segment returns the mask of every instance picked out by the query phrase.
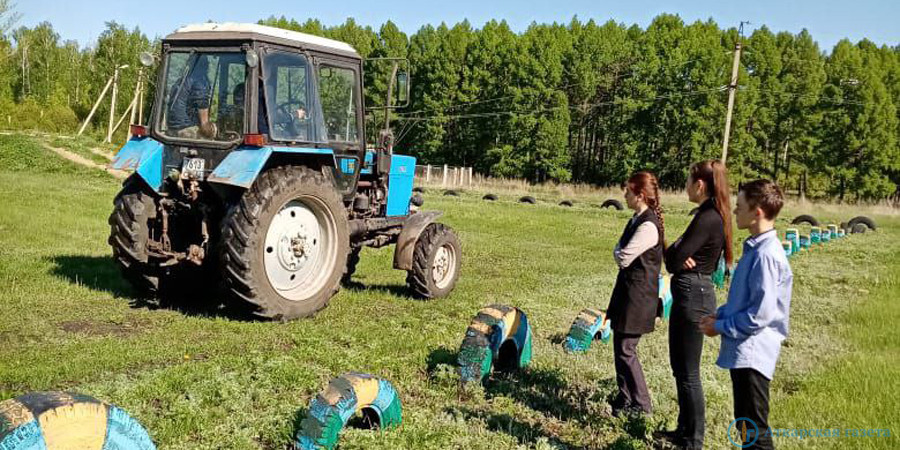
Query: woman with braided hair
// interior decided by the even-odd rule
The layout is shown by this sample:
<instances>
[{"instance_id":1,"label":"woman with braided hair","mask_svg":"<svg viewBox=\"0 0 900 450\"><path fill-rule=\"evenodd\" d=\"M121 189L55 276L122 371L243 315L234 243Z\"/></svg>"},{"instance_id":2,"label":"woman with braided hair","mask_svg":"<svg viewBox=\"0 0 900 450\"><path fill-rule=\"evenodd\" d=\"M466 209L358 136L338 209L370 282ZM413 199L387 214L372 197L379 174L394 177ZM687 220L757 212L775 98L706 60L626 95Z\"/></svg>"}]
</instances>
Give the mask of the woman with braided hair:
<instances>
[{"instance_id":1,"label":"woman with braided hair","mask_svg":"<svg viewBox=\"0 0 900 450\"><path fill-rule=\"evenodd\" d=\"M658 281L665 247L664 230L657 179L650 172L637 172L625 182L625 199L627 204L635 213L628 223L613 253L614 259L620 268L607 311L613 333L613 346L618 393L612 404L613 414L617 416L624 412L651 414L652 408L650 397L636 349L641 336L654 330L658 304Z\"/></svg>"}]
</instances>

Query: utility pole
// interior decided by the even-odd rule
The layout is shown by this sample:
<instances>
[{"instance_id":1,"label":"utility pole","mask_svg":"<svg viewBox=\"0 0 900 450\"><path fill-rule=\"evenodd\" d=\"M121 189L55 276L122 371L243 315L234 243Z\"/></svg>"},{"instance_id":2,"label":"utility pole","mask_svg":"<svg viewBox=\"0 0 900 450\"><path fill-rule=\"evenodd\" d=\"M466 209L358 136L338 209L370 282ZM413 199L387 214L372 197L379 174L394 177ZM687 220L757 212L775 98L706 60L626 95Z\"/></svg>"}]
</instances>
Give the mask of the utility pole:
<instances>
[{"instance_id":1,"label":"utility pole","mask_svg":"<svg viewBox=\"0 0 900 450\"><path fill-rule=\"evenodd\" d=\"M743 30L743 25L750 23L742 21L739 28L739 36L738 41L735 45L732 74L730 82L728 86L729 92L723 141L722 155L721 160L724 165L727 159L728 147L730 135L732 117L736 91L738 84L738 76L739 72L742 47L741 41Z\"/></svg>"}]
</instances>

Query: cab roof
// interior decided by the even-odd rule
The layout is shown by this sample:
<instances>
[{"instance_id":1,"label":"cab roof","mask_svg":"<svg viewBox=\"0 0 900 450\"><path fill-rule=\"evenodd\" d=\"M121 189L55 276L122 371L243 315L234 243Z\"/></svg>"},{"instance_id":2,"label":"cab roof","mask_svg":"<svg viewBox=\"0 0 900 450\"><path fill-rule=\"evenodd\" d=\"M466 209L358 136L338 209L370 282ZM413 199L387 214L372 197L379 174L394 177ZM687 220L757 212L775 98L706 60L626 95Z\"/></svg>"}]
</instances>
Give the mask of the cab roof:
<instances>
[{"instance_id":1,"label":"cab roof","mask_svg":"<svg viewBox=\"0 0 900 450\"><path fill-rule=\"evenodd\" d=\"M166 41L230 40L256 40L303 48L308 48L335 53L356 58L361 58L353 47L346 43L304 33L256 24L230 23L203 23L183 26L165 38Z\"/></svg>"}]
</instances>

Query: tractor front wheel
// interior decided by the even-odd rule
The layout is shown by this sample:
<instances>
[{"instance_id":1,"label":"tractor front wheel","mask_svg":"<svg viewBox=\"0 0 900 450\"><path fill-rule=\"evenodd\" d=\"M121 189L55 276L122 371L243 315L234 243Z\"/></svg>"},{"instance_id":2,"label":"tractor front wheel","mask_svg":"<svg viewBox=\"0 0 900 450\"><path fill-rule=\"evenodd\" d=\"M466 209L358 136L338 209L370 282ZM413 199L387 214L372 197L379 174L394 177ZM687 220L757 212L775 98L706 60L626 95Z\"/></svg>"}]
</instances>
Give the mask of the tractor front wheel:
<instances>
[{"instance_id":1,"label":"tractor front wheel","mask_svg":"<svg viewBox=\"0 0 900 450\"><path fill-rule=\"evenodd\" d=\"M264 172L225 217L222 227L222 270L226 291L233 299L251 307L254 314L265 318L287 320L310 316L326 306L339 289L342 276L345 272L349 250L349 238L346 212L341 199L332 182L320 172L307 167L293 166L281 166Z\"/></svg>"},{"instance_id":2,"label":"tractor front wheel","mask_svg":"<svg viewBox=\"0 0 900 450\"><path fill-rule=\"evenodd\" d=\"M408 271L407 282L409 287L417 297L430 299L445 297L453 290L458 279L461 262L461 250L459 241L453 230L449 227L439 223L433 223L428 225L419 237L415 245L413 256L413 269Z\"/></svg>"}]
</instances>

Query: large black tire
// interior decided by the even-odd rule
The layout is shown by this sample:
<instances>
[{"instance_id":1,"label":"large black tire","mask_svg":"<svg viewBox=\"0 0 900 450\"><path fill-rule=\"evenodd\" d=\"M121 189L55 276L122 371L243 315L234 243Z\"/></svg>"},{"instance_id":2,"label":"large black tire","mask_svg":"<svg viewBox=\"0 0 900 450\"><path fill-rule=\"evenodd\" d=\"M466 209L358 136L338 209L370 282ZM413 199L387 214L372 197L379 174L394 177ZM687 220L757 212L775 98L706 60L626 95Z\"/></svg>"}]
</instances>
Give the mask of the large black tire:
<instances>
[{"instance_id":1,"label":"large black tire","mask_svg":"<svg viewBox=\"0 0 900 450\"><path fill-rule=\"evenodd\" d=\"M573 205L573 202L569 200L564 200L559 203L559 206L570 207L574 206Z\"/></svg>"},{"instance_id":2,"label":"large black tire","mask_svg":"<svg viewBox=\"0 0 900 450\"><path fill-rule=\"evenodd\" d=\"M159 290L160 278L155 268L148 264L149 259L147 246L150 228L157 215L156 203L149 189L138 177L133 175L124 181L123 187L113 201L114 207L108 221L110 228L110 234L108 241L112 248L114 260L125 278L140 295L155 295Z\"/></svg>"},{"instance_id":3,"label":"large black tire","mask_svg":"<svg viewBox=\"0 0 900 450\"><path fill-rule=\"evenodd\" d=\"M868 227L870 230L875 231L877 228L875 223L872 219L865 216L858 216L851 219L847 224L851 229L857 224L862 224Z\"/></svg>"},{"instance_id":4,"label":"large black tire","mask_svg":"<svg viewBox=\"0 0 900 450\"><path fill-rule=\"evenodd\" d=\"M623 210L624 208L621 202L617 200L613 199L608 199L601 204L601 208L605 208L612 207L617 210Z\"/></svg>"},{"instance_id":5,"label":"large black tire","mask_svg":"<svg viewBox=\"0 0 900 450\"><path fill-rule=\"evenodd\" d=\"M524 196L519 199L520 204L521 203L530 204L536 204L536 200L534 197L530 196Z\"/></svg>"},{"instance_id":6,"label":"large black tire","mask_svg":"<svg viewBox=\"0 0 900 450\"><path fill-rule=\"evenodd\" d=\"M453 290L458 279L461 265L461 247L458 239L451 227L438 223L433 223L428 225L418 238L413 252L413 269L408 271L407 284L416 297L428 299L445 297ZM438 254L440 249L445 249L446 254L437 263L445 266L444 275L441 279L435 280L434 271Z\"/></svg>"},{"instance_id":7,"label":"large black tire","mask_svg":"<svg viewBox=\"0 0 900 450\"><path fill-rule=\"evenodd\" d=\"M357 247L352 249L348 255L347 260L346 269L342 277L341 281L344 285L350 282L360 260L360 253L363 247Z\"/></svg>"},{"instance_id":8,"label":"large black tire","mask_svg":"<svg viewBox=\"0 0 900 450\"><path fill-rule=\"evenodd\" d=\"M860 223L858 223L851 226L851 232L854 234L858 234L865 233L868 229L865 224Z\"/></svg>"},{"instance_id":9,"label":"large black tire","mask_svg":"<svg viewBox=\"0 0 900 450\"><path fill-rule=\"evenodd\" d=\"M488 201L495 201L499 198L494 194L488 193L482 197L483 200Z\"/></svg>"},{"instance_id":10,"label":"large black tire","mask_svg":"<svg viewBox=\"0 0 900 450\"><path fill-rule=\"evenodd\" d=\"M249 305L251 314L270 319L287 320L310 316L325 307L340 288L340 282L347 267L347 259L350 252L347 218L342 201L331 180L321 172L301 166L283 166L267 170L228 212L222 223L221 269L226 293L239 304ZM316 221L316 234L301 227L304 218ZM315 266L307 266L305 262L296 262L305 256L307 245L314 254L309 258ZM305 233L322 238L322 243L316 238L309 241ZM297 256L297 246L303 247L303 255ZM270 226L277 220L277 226L270 230Z\"/></svg>"},{"instance_id":11,"label":"large black tire","mask_svg":"<svg viewBox=\"0 0 900 450\"><path fill-rule=\"evenodd\" d=\"M423 196L417 193L411 196L410 202L411 206L420 207L424 204L424 198Z\"/></svg>"},{"instance_id":12,"label":"large black tire","mask_svg":"<svg viewBox=\"0 0 900 450\"><path fill-rule=\"evenodd\" d=\"M799 215L792 220L791 224L796 225L807 223L812 226L820 226L820 222L816 218L811 215Z\"/></svg>"},{"instance_id":13,"label":"large black tire","mask_svg":"<svg viewBox=\"0 0 900 450\"><path fill-rule=\"evenodd\" d=\"M426 191L424 187L414 187L412 191L418 193L425 193Z\"/></svg>"},{"instance_id":14,"label":"large black tire","mask_svg":"<svg viewBox=\"0 0 900 450\"><path fill-rule=\"evenodd\" d=\"M459 196L459 194L457 191L450 189L452 190L447 190L442 194L445 196Z\"/></svg>"}]
</instances>

